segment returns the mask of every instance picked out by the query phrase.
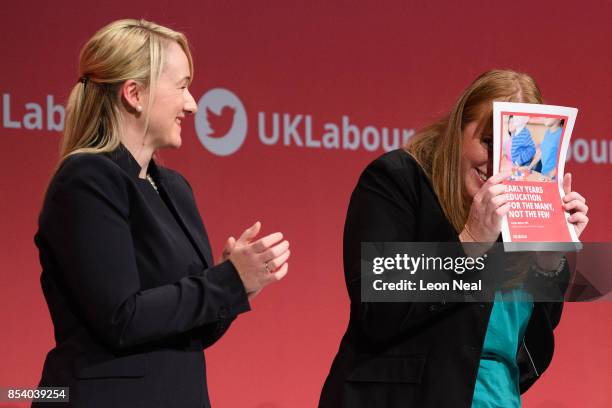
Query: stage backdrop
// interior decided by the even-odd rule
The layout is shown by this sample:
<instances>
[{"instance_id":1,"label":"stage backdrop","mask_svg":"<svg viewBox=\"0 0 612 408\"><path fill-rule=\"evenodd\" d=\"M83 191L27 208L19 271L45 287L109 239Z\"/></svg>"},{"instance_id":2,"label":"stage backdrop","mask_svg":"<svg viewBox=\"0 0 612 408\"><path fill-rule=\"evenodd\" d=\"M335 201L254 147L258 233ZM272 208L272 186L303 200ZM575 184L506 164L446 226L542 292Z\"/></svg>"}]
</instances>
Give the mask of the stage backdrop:
<instances>
[{"instance_id":1,"label":"stage backdrop","mask_svg":"<svg viewBox=\"0 0 612 408\"><path fill-rule=\"evenodd\" d=\"M591 222L583 240L609 241L612 221L606 213L612 200L612 123L609 116L612 25L608 24L612 6L610 2L487 2L203 1L9 2L0 14L2 54L0 89L2 99L0 183L0 313L2 346L0 350L0 386L34 386L38 381L45 353L53 346L52 328L39 284L40 269L33 241L42 196L56 160L65 100L76 80L79 47L100 27L118 18L143 17L184 31L192 42L196 69L192 90L200 111L184 124L182 149L161 154L164 164L181 172L191 182L216 254L229 235L236 235L257 220L262 220L264 232L282 231L291 242L292 254L288 278L264 291L252 304L253 311L239 317L222 340L207 351L210 393L214 407L290 408L314 406L348 320L348 301L344 286L341 259L342 228L349 196L363 167L386 150L395 148L415 131L447 111L463 89L481 72L494 68L511 68L528 72L536 78L548 103L578 107L579 112L567 171L574 173L574 188L588 198ZM612 407L611 379L612 304L569 304L558 329L555 356L551 367L525 397L527 407Z\"/></svg>"}]
</instances>

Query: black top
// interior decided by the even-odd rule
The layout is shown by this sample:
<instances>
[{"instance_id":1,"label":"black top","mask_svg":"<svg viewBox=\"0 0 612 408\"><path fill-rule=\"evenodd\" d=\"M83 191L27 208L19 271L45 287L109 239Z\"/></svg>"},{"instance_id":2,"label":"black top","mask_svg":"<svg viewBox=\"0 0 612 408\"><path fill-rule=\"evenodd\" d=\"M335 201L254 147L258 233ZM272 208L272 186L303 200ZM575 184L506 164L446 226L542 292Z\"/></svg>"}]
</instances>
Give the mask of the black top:
<instances>
[{"instance_id":1,"label":"black top","mask_svg":"<svg viewBox=\"0 0 612 408\"><path fill-rule=\"evenodd\" d=\"M492 307L491 303L369 303L360 301L360 278L361 242L458 242L458 235L444 214L431 185L423 170L411 156L403 150L395 150L376 159L363 172L351 197L344 230L344 274L351 303L349 324L322 390L320 406L329 408L390 407L446 407L470 407L483 343ZM525 340L516 355L521 377L521 392L525 391L548 366L552 357L554 344L552 330L558 324L563 303L536 303L526 332Z\"/></svg>"},{"instance_id":2,"label":"black top","mask_svg":"<svg viewBox=\"0 0 612 408\"><path fill-rule=\"evenodd\" d=\"M35 240L39 249L42 268L41 283L54 325L56 346L46 357L40 386L70 386L70 404L63 407L158 407L209 406L203 350L221 337L237 314L249 310L249 303L238 273L228 260L214 267L209 242L189 184L179 173L150 163L148 170L159 188L159 195L147 180L138 178L141 168L124 146L109 154L77 154L67 158L51 182L44 203Z\"/></svg>"}]
</instances>

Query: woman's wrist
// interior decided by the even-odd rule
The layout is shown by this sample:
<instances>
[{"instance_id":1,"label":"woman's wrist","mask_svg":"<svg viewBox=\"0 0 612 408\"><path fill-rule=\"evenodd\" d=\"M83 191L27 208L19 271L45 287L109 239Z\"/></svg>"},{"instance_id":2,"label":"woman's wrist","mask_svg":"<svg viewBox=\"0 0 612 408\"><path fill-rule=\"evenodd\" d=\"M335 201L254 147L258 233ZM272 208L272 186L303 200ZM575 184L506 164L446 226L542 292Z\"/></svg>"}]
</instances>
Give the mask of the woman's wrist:
<instances>
[{"instance_id":1,"label":"woman's wrist","mask_svg":"<svg viewBox=\"0 0 612 408\"><path fill-rule=\"evenodd\" d=\"M460 233L458 236L459 240L463 245L464 252L471 257L477 257L482 255L490 249L491 245L483 242L479 242L470 231L467 225Z\"/></svg>"},{"instance_id":2,"label":"woman's wrist","mask_svg":"<svg viewBox=\"0 0 612 408\"><path fill-rule=\"evenodd\" d=\"M459 240L463 243L472 242L476 242L473 237L465 227L460 233L459 236Z\"/></svg>"}]
</instances>

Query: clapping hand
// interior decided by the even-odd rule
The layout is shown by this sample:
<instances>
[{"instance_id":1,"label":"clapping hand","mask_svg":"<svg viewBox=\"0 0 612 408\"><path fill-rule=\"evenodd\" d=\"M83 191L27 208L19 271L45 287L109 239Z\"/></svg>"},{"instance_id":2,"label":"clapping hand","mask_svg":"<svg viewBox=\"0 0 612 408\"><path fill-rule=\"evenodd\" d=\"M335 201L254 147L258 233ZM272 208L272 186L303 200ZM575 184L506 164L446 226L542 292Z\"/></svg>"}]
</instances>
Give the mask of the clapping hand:
<instances>
[{"instance_id":1,"label":"clapping hand","mask_svg":"<svg viewBox=\"0 0 612 408\"><path fill-rule=\"evenodd\" d=\"M233 237L228 238L222 254L221 261L229 260L236 267L249 298L254 298L268 284L281 280L288 273L288 265L287 261L290 255L289 242L283 239L283 233L277 232L255 240L261 229L261 223L257 222L252 226L244 231L238 240Z\"/></svg>"}]
</instances>

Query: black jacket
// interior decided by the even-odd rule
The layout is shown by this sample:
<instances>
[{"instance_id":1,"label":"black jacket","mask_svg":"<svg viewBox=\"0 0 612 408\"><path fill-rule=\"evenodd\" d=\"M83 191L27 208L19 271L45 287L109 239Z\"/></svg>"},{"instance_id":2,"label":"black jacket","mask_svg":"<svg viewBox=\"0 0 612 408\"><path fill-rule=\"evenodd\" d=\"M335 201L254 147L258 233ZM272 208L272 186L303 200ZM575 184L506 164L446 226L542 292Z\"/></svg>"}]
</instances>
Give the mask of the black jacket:
<instances>
[{"instance_id":1,"label":"black jacket","mask_svg":"<svg viewBox=\"0 0 612 408\"><path fill-rule=\"evenodd\" d=\"M493 303L368 303L360 301L360 242L458 242L457 234L443 213L432 187L422 169L410 155L401 149L380 156L365 169L352 195L348 210L344 233L344 264L346 284L351 301L349 324L322 390L319 406L328 408L393 407L404 408L455 407L470 408L483 343ZM551 360L554 346L553 330L560 318L562 303L536 303L522 344L517 354L517 361L520 371L521 392L525 391L547 367Z\"/></svg>"},{"instance_id":2,"label":"black jacket","mask_svg":"<svg viewBox=\"0 0 612 408\"><path fill-rule=\"evenodd\" d=\"M56 347L48 352L39 386L70 386L70 404L57 405L64 407L209 407L203 349L214 343L225 332L236 315L250 309L241 279L229 261L214 266L209 242L190 187L179 173L150 163L148 171L157 181L159 195L147 180L138 178L140 167L125 147L121 146L111 154L77 154L68 158L51 181L39 220L39 229L35 237L42 267L41 283L55 329ZM46 403L36 403L32 406L46 406Z\"/></svg>"}]
</instances>

